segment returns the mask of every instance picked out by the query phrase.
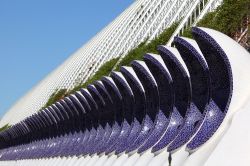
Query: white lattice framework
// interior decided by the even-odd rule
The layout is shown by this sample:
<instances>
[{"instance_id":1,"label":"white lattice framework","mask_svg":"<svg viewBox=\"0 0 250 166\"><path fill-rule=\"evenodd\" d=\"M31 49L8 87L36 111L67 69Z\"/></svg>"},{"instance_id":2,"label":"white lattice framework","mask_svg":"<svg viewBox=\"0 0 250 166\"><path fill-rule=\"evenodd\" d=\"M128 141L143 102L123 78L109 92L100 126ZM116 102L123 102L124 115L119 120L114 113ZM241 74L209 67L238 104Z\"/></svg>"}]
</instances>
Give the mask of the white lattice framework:
<instances>
[{"instance_id":1,"label":"white lattice framework","mask_svg":"<svg viewBox=\"0 0 250 166\"><path fill-rule=\"evenodd\" d=\"M55 90L63 88L70 89L76 85L85 81L98 70L101 65L112 58L121 57L125 56L130 50L134 48L147 39L151 40L165 29L175 22L182 20L176 31L173 35L177 35L187 26L193 25L209 11L213 10L222 0L137 0L132 4L113 21L83 46L70 56L66 61L53 71L44 79L33 88L15 104L11 108L5 115L0 122L0 127L8 123L13 124L27 116L39 110L46 102L50 96ZM171 39L169 43L173 40Z\"/></svg>"}]
</instances>

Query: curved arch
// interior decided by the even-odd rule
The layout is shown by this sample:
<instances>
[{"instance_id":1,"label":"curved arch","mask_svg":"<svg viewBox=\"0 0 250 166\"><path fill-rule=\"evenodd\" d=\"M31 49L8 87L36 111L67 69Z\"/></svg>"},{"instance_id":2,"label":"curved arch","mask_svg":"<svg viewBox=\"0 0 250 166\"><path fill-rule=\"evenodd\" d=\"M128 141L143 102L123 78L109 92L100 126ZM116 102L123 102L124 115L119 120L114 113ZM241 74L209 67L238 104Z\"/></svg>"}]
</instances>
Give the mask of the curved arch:
<instances>
[{"instance_id":1,"label":"curved arch","mask_svg":"<svg viewBox=\"0 0 250 166\"><path fill-rule=\"evenodd\" d=\"M53 127L54 125L53 137L58 136L56 135L61 134L62 131L61 130L60 126L61 120L52 108L50 105L49 107L48 107L45 109L48 114L50 114L50 116L53 120L54 124Z\"/></svg>"},{"instance_id":2,"label":"curved arch","mask_svg":"<svg viewBox=\"0 0 250 166\"><path fill-rule=\"evenodd\" d=\"M60 99L58 103L58 107L60 110L64 110L69 116L70 126L66 126L70 132L70 133L74 133L76 126L77 128L76 124L77 125L75 121L74 120L75 116L76 116L73 111L71 111L69 107L65 101L64 100L66 99Z\"/></svg>"},{"instance_id":3,"label":"curved arch","mask_svg":"<svg viewBox=\"0 0 250 166\"><path fill-rule=\"evenodd\" d=\"M215 39L207 33L205 29L204 30L199 28L193 28L193 35L203 53L206 60L208 64L211 78L211 94L210 109L208 113L206 114L205 118L201 127L195 136L190 142L187 146L187 150L191 152L193 151L205 143L215 132L218 128L222 122L228 110L229 105L231 101L231 99L233 92L233 81L232 70L231 65L228 58L223 49L220 45L218 45ZM206 129L208 125L210 126L209 130ZM205 133L206 137L202 137ZM229 45L226 46L229 47Z\"/></svg>"},{"instance_id":4,"label":"curved arch","mask_svg":"<svg viewBox=\"0 0 250 166\"><path fill-rule=\"evenodd\" d=\"M112 105L115 117L115 120L111 128L107 128L105 133L106 134L103 140L103 144L98 148L97 149L97 153L100 154L107 151L108 148L114 144L114 143L117 139L121 131L121 126L123 118L122 112L122 108L121 104L122 100L122 97L116 85L115 85L113 80L109 77L103 77L102 80L102 84L104 85L108 92L112 100ZM108 132L107 131L110 131L110 133L108 136ZM105 141L106 139L106 143Z\"/></svg>"},{"instance_id":5,"label":"curved arch","mask_svg":"<svg viewBox=\"0 0 250 166\"><path fill-rule=\"evenodd\" d=\"M124 115L124 122L123 120L121 131L117 139L115 144L106 152L106 154L110 153L113 151L117 152L116 153L122 149L123 149L128 146L126 141L128 136L131 131L131 128L134 116L133 114L134 104L134 98L133 93L131 89L126 80L120 72L111 72L111 77L119 90L122 97L122 108Z\"/></svg>"},{"instance_id":6,"label":"curved arch","mask_svg":"<svg viewBox=\"0 0 250 166\"><path fill-rule=\"evenodd\" d=\"M102 79L101 79L105 87L110 95L110 96L112 100L112 102L113 110L115 114L115 118L116 122L118 122L119 125L121 125L123 118L124 115L123 114L121 105L122 99L122 97L119 90L118 89L116 85L111 77L102 77Z\"/></svg>"},{"instance_id":7,"label":"curved arch","mask_svg":"<svg viewBox=\"0 0 250 166\"><path fill-rule=\"evenodd\" d=\"M142 123L144 118L146 114L145 105L146 100L145 91L142 85L134 71L132 67L128 67L122 66L120 70L120 71L123 75L127 81L129 85L133 92L135 104L134 113L135 118L140 122L138 123Z\"/></svg>"},{"instance_id":8,"label":"curved arch","mask_svg":"<svg viewBox=\"0 0 250 166\"><path fill-rule=\"evenodd\" d=\"M111 77L114 81L120 92L122 96L122 102L123 114L126 121L130 124L132 123L133 117L133 104L134 100L133 93L126 80L120 72L111 72Z\"/></svg>"},{"instance_id":9,"label":"curved arch","mask_svg":"<svg viewBox=\"0 0 250 166\"><path fill-rule=\"evenodd\" d=\"M98 107L99 119L99 126L97 123L97 129L91 129L89 138L85 145L86 147L83 154L93 153L93 148L100 140L103 135L104 135L105 131L104 129L106 125L106 122L104 121L102 121L102 117L101 117L103 112L105 108L105 104L106 104L103 98L99 92L94 85L88 85L87 88L88 92L90 93Z\"/></svg>"},{"instance_id":10,"label":"curved arch","mask_svg":"<svg viewBox=\"0 0 250 166\"><path fill-rule=\"evenodd\" d=\"M85 97L84 97L80 91L78 91L74 94L75 96L79 101L85 112L84 117L82 114L82 120L86 123L84 123L86 128L89 130L91 129L92 126L93 128L93 120L94 120L92 115L91 114L91 108Z\"/></svg>"},{"instance_id":11,"label":"curved arch","mask_svg":"<svg viewBox=\"0 0 250 166\"><path fill-rule=\"evenodd\" d=\"M55 104L53 104L51 105L51 109L52 109L59 115L60 119L59 128L61 128L60 131L61 129L60 134L62 135L69 132L68 129L68 127L66 126L70 125L69 118L67 115L67 113L63 110L59 110L56 102Z\"/></svg>"},{"instance_id":12,"label":"curved arch","mask_svg":"<svg viewBox=\"0 0 250 166\"><path fill-rule=\"evenodd\" d=\"M71 130L74 125L74 121L72 121L73 114L72 113L67 111L63 106L61 103L63 103L62 99L58 101L57 101L54 106L55 108L56 109L57 109L63 114L65 118L65 122L63 126L64 130L65 128L66 134L68 134L73 131Z\"/></svg>"},{"instance_id":13,"label":"curved arch","mask_svg":"<svg viewBox=\"0 0 250 166\"><path fill-rule=\"evenodd\" d=\"M87 113L86 112L84 108L79 100L76 96L75 94L71 94L68 96L69 98L72 102L76 109L77 111L78 109L79 115L83 115Z\"/></svg>"},{"instance_id":14,"label":"curved arch","mask_svg":"<svg viewBox=\"0 0 250 166\"><path fill-rule=\"evenodd\" d=\"M187 69L185 64L181 58L177 49L170 47L163 46L159 46L158 49L159 53L168 69L171 75L173 81L173 85L175 96L175 100L174 102L175 106L180 114L184 118L187 112L187 108L189 107L191 98L191 87L189 74L188 69Z\"/></svg>"},{"instance_id":15,"label":"curved arch","mask_svg":"<svg viewBox=\"0 0 250 166\"><path fill-rule=\"evenodd\" d=\"M171 142L175 138L184 122L183 120L187 114L190 103L191 95L191 87L188 70L187 69L185 63L183 62L179 53L175 48L164 46L160 46L159 45L158 50L163 60L171 75L173 82L174 100L174 106L173 111L170 118L171 124L170 122L168 128L158 143L152 148L152 152L155 152L163 149L167 147Z\"/></svg>"},{"instance_id":16,"label":"curved arch","mask_svg":"<svg viewBox=\"0 0 250 166\"><path fill-rule=\"evenodd\" d=\"M194 40L186 38L181 37L177 37L173 40L180 54L188 69L190 76L192 92L191 101L189 109L185 117L182 127L174 141L169 145L168 150L170 152L174 151L183 145L188 142L198 129L201 124L205 114L208 110L209 106L210 94L210 79L209 70L206 62L197 44Z\"/></svg>"},{"instance_id":17,"label":"curved arch","mask_svg":"<svg viewBox=\"0 0 250 166\"><path fill-rule=\"evenodd\" d=\"M98 110L97 110L99 115L99 119L101 118L100 115L101 116L106 103L105 102L101 95L100 94L97 90L94 85L88 85L87 88L88 91L91 95L96 104L97 104ZM106 123L105 125L105 122L100 122L102 121L98 122L103 126L101 127L105 127Z\"/></svg>"},{"instance_id":18,"label":"curved arch","mask_svg":"<svg viewBox=\"0 0 250 166\"><path fill-rule=\"evenodd\" d=\"M115 116L114 113L112 105L113 102L107 90L102 83L103 82L97 81L94 82L95 87L101 96L105 103L105 106L102 111L102 115L101 117L103 118L101 118L104 123L108 122L111 126L114 121Z\"/></svg>"},{"instance_id":19,"label":"curved arch","mask_svg":"<svg viewBox=\"0 0 250 166\"><path fill-rule=\"evenodd\" d=\"M121 66L121 70L120 70L124 77L127 81L129 85L133 92L134 98L134 108L133 113L134 111L134 117L133 122L131 126L131 131L126 141L127 145L128 145L135 142L136 140L140 135L141 131L143 131L143 126L147 127L147 123L146 122L144 126L144 119L146 115L146 101L145 92L143 87L137 76L134 71L132 67ZM124 151L129 151L129 146L124 147L117 150L116 153L117 154L118 154Z\"/></svg>"},{"instance_id":20,"label":"curved arch","mask_svg":"<svg viewBox=\"0 0 250 166\"><path fill-rule=\"evenodd\" d=\"M153 76L157 84L159 95L159 106L160 110L164 113L168 119L173 109L174 101L173 85L173 81L171 76L161 57L159 55L151 54L147 54L145 55L144 56L144 60L149 69Z\"/></svg>"},{"instance_id":21,"label":"curved arch","mask_svg":"<svg viewBox=\"0 0 250 166\"><path fill-rule=\"evenodd\" d=\"M99 121L99 117L98 106L93 98L87 89L80 89L80 90L79 94L80 93L84 96L88 103L91 109L89 113L92 118L93 125L96 129Z\"/></svg>"},{"instance_id":22,"label":"curved arch","mask_svg":"<svg viewBox=\"0 0 250 166\"><path fill-rule=\"evenodd\" d=\"M139 154L147 150L156 144L162 136L166 131L170 122L170 115L172 114L174 103L174 95L172 87L173 82L170 74L162 59L159 55L151 54L148 54L144 55L144 60L149 69L153 76L157 84L158 91L159 95L159 111L157 115L157 117L154 128L152 132L144 143L138 150Z\"/></svg>"},{"instance_id":23,"label":"curved arch","mask_svg":"<svg viewBox=\"0 0 250 166\"><path fill-rule=\"evenodd\" d=\"M75 95L76 94L72 94L70 95L69 96L70 101L71 99L73 106L74 104L75 109L78 110L79 114L76 119L77 119L80 131L84 132L86 128L87 119L86 118L86 112L84 108L80 102ZM87 122L91 124L91 122L89 121Z\"/></svg>"},{"instance_id":24,"label":"curved arch","mask_svg":"<svg viewBox=\"0 0 250 166\"><path fill-rule=\"evenodd\" d=\"M52 104L52 107L56 107L54 108L59 110L58 111L62 113L62 114L65 119L69 119L70 118L69 114L64 110L66 109L63 109L63 107L59 101L55 102L57 103Z\"/></svg>"},{"instance_id":25,"label":"curved arch","mask_svg":"<svg viewBox=\"0 0 250 166\"><path fill-rule=\"evenodd\" d=\"M133 61L131 64L131 65L138 77L144 88L146 97L146 113L148 114L152 121L155 121L157 113L158 113L159 109L159 96L157 84L151 73L146 65L143 61Z\"/></svg>"},{"instance_id":26,"label":"curved arch","mask_svg":"<svg viewBox=\"0 0 250 166\"><path fill-rule=\"evenodd\" d=\"M143 144L148 137L152 132L155 126L156 121L156 117L159 111L159 95L156 81L154 79L147 66L144 62L140 61L133 61L131 64L132 67L140 81L145 91L146 101L145 106L146 114L143 120L143 124L142 129L139 134L135 141L130 145L126 152L128 153L134 151Z\"/></svg>"},{"instance_id":27,"label":"curved arch","mask_svg":"<svg viewBox=\"0 0 250 166\"><path fill-rule=\"evenodd\" d=\"M80 91L78 91L74 94L76 97L80 102L84 109L87 114L90 114L91 107L90 106L86 99L82 94Z\"/></svg>"},{"instance_id":28,"label":"curved arch","mask_svg":"<svg viewBox=\"0 0 250 166\"><path fill-rule=\"evenodd\" d=\"M193 40L186 38L180 37L176 37L174 40L175 46L176 46L178 50L188 69L190 75L192 92L192 97L191 101L195 104L201 113L205 112L205 108L208 104L210 99L210 78L208 66L196 42Z\"/></svg>"}]
</instances>

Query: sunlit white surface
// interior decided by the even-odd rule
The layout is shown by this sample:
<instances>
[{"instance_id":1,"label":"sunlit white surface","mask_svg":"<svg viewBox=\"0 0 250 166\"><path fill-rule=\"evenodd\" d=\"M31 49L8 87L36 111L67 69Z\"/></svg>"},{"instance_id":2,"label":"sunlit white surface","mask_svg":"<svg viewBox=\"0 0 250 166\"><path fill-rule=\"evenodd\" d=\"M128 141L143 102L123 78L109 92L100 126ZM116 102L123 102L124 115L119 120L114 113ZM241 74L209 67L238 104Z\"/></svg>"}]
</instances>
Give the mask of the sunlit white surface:
<instances>
[{"instance_id":1,"label":"sunlit white surface","mask_svg":"<svg viewBox=\"0 0 250 166\"><path fill-rule=\"evenodd\" d=\"M250 64L249 66L250 58L249 53L245 49L232 39L225 35L217 31L211 29L205 28L200 28L212 37L220 46L223 49L229 60L231 65L233 77L233 93L230 105L226 116L224 120L219 128L215 133L208 141L189 157L185 163L185 166L199 166L204 164L214 150L225 134L230 126L234 113L241 111L244 106L248 102L250 94L250 74L245 71L250 71Z\"/></svg>"},{"instance_id":2,"label":"sunlit white surface","mask_svg":"<svg viewBox=\"0 0 250 166\"><path fill-rule=\"evenodd\" d=\"M52 93L57 89L71 89L78 83L84 82L100 68L100 66L109 60L120 56L124 56L132 49L147 39L151 40L165 29L177 21L179 21L185 16L192 11L192 9L200 5L200 0L187 0L183 1L175 0L136 0L122 13L101 31L97 34L83 46L77 50L63 63L59 67L53 71L33 88L24 96L5 114L0 123L0 127L8 123L13 124L19 121L37 111L46 103ZM199 15L204 11L201 10L196 10L196 14L194 20L200 19ZM210 5L209 9L213 9L214 5ZM190 24L188 20L186 24ZM219 1L217 0L209 0L212 1ZM191 22L192 25L195 22Z\"/></svg>"},{"instance_id":3,"label":"sunlit white surface","mask_svg":"<svg viewBox=\"0 0 250 166\"><path fill-rule=\"evenodd\" d=\"M249 103L238 112L234 114L230 127L227 132L218 144L217 146L206 162L204 166L213 166L218 165L233 166L237 165L242 166L248 166L250 162L249 152L250 146L250 132L249 128L250 124L250 102L247 102ZM223 160L222 158L223 155Z\"/></svg>"}]
</instances>

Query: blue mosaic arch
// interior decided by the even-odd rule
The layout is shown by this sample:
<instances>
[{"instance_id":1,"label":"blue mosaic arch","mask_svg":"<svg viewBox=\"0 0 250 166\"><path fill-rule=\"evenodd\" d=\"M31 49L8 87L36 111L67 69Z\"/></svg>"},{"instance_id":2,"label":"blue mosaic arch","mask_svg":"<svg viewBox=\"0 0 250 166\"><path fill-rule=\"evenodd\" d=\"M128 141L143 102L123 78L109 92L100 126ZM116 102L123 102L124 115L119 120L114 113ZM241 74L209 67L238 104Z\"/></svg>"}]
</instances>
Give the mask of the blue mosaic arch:
<instances>
[{"instance_id":1,"label":"blue mosaic arch","mask_svg":"<svg viewBox=\"0 0 250 166\"><path fill-rule=\"evenodd\" d=\"M136 139L128 149L127 152L137 151L137 147L138 149L150 135L153 131L156 123L157 115L159 111L159 96L156 82L153 77L145 63L141 61L132 61L131 65L140 81L145 91L146 103L146 115L144 119L144 125L140 133Z\"/></svg>"},{"instance_id":2,"label":"blue mosaic arch","mask_svg":"<svg viewBox=\"0 0 250 166\"><path fill-rule=\"evenodd\" d=\"M121 131L121 126L123 121L122 102L122 97L119 90L118 89L112 78L108 77L110 78L104 78L103 77L102 82L108 91L111 98L113 102L112 105L114 112L114 118L115 118L113 123L110 127L110 134L107 133L103 141L98 149L96 150L97 154L105 153L108 148L112 145L113 145L117 138L118 138Z\"/></svg>"},{"instance_id":3,"label":"blue mosaic arch","mask_svg":"<svg viewBox=\"0 0 250 166\"><path fill-rule=\"evenodd\" d=\"M87 154L92 152L92 146L93 148L100 139L101 139L105 132L105 127L107 122L106 119L107 114L104 116L101 115L106 112L103 111L107 111L105 109L105 105L106 105L105 101L100 93L96 88L94 85L88 85L87 89L95 101L98 106L99 118L99 124L96 130L92 130L92 132L90 132L90 136L88 140L85 145L85 149L83 155L87 155Z\"/></svg>"},{"instance_id":4,"label":"blue mosaic arch","mask_svg":"<svg viewBox=\"0 0 250 166\"><path fill-rule=\"evenodd\" d=\"M121 72L128 83L130 87L133 92L134 98L134 117L133 122L131 126L131 131L126 141L126 144L129 146L121 148L116 151L117 154L121 153L124 151L126 151L131 143L135 142L141 131L143 130L144 126L145 125L147 126L147 124L148 123L144 124L144 118L146 115L146 98L144 89L133 69L132 67L123 67L125 66L121 67Z\"/></svg>"},{"instance_id":5,"label":"blue mosaic arch","mask_svg":"<svg viewBox=\"0 0 250 166\"><path fill-rule=\"evenodd\" d=\"M183 123L183 119L185 116L188 109L187 109L190 103L191 93L191 88L189 76L187 72L189 72L182 66L185 66L185 64L182 65L176 57L176 56L180 57L178 51L174 48L167 47L163 46L159 46L158 49L163 60L171 75L173 82L174 103L173 110L171 116L169 125L164 135L157 144L153 147L152 152L154 152L165 149L173 140L178 133L178 132L180 128Z\"/></svg>"},{"instance_id":6,"label":"blue mosaic arch","mask_svg":"<svg viewBox=\"0 0 250 166\"><path fill-rule=\"evenodd\" d=\"M174 151L188 142L190 138L191 138L198 128L203 118L203 113L207 108L209 100L209 80L210 78L208 72L208 68L206 62L202 56L202 53L197 49L199 49L197 45L193 40L189 39L176 37L174 41L175 45L188 69L190 75L191 87L191 100L189 109L185 117L183 126L182 127L174 141L169 145L168 150L170 152Z\"/></svg>"},{"instance_id":7,"label":"blue mosaic arch","mask_svg":"<svg viewBox=\"0 0 250 166\"><path fill-rule=\"evenodd\" d=\"M194 150L206 142L215 132L218 128L222 122L226 114L231 98L233 91L233 80L232 75L231 66L227 57L222 48L218 45L214 39L205 32L198 28L193 28L192 33L200 48L203 53L206 60L208 64L211 77L211 92L210 109L206 116L200 129L196 135L187 146L189 152ZM211 126L208 128L207 126Z\"/></svg>"},{"instance_id":8,"label":"blue mosaic arch","mask_svg":"<svg viewBox=\"0 0 250 166\"><path fill-rule=\"evenodd\" d=\"M107 141L103 143L97 151L97 154L101 154L106 152L110 147L110 146L114 145L121 132L122 128L122 125L124 116L122 104L122 96L120 92L117 87L112 78L108 77L109 78L103 78L102 81L104 85L107 89L113 102L112 105L114 111L115 119L115 120L111 127L111 132L108 136L107 134L106 137Z\"/></svg>"},{"instance_id":9,"label":"blue mosaic arch","mask_svg":"<svg viewBox=\"0 0 250 166\"><path fill-rule=\"evenodd\" d=\"M115 157L127 158L131 156L138 157L150 155L149 158L162 152L173 154L179 151L184 151L190 154L204 147L208 147L208 140L215 141L214 137L222 122L229 121L232 116L239 108L241 100L246 101L245 92L248 88L244 77L240 77L239 71L244 68L235 62L235 58L223 42L229 39L218 32L204 28L193 28L193 35L195 40L179 37L175 37L174 42L176 48L164 46L158 46L159 55L148 53L144 55L143 61L132 61L131 67L122 66L119 72L111 72L110 76L105 76L87 87L67 96L16 124L10 128L0 133L0 160L13 160L36 159L58 157L69 157L76 158L84 155L87 163L93 164L99 159L104 159L109 157L110 161ZM238 79L233 86L233 76Z\"/></svg>"},{"instance_id":10,"label":"blue mosaic arch","mask_svg":"<svg viewBox=\"0 0 250 166\"><path fill-rule=\"evenodd\" d=\"M106 151L106 155L107 154L114 152L116 153L128 145L126 144L127 138L129 135L130 134L133 123L134 113L133 114L134 100L134 95L129 85L123 75L119 72L112 72L111 75L111 77L119 90L122 97L122 111L124 116L123 119L123 123L121 124L122 128L120 133L115 143L109 147L110 148Z\"/></svg>"},{"instance_id":11,"label":"blue mosaic arch","mask_svg":"<svg viewBox=\"0 0 250 166\"><path fill-rule=\"evenodd\" d=\"M170 121L170 114L172 113L174 102L174 95L172 89L172 84L173 82L170 74L163 61L160 56L151 54L147 54L144 56L144 60L149 69L153 76L157 84L159 96L159 109L155 126L152 132L148 138L144 143L138 150L139 153L142 153L148 149L155 145L162 136L167 129L168 126Z\"/></svg>"}]
</instances>

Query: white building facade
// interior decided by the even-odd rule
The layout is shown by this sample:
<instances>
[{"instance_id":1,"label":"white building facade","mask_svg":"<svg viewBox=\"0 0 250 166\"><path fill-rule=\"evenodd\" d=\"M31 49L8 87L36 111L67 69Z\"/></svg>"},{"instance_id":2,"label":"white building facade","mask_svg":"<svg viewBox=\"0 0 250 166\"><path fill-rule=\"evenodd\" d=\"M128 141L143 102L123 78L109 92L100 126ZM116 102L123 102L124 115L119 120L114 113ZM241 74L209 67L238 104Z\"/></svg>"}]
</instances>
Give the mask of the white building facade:
<instances>
[{"instance_id":1,"label":"white building facade","mask_svg":"<svg viewBox=\"0 0 250 166\"><path fill-rule=\"evenodd\" d=\"M65 89L71 89L76 85L85 81L98 70L101 65L111 59L124 56L131 50L147 39L151 40L158 35L165 29L175 22L179 21L180 23L169 42L166 44L170 45L174 37L186 28L193 25L207 13L215 8L220 4L222 0L136 0L123 12L100 32L74 53L62 64L41 81L24 96L16 102L4 116L0 122L0 127L6 124L14 124L37 111L43 106L44 106L48 99L55 90L64 88Z\"/></svg>"}]
</instances>

